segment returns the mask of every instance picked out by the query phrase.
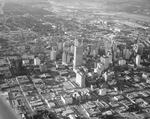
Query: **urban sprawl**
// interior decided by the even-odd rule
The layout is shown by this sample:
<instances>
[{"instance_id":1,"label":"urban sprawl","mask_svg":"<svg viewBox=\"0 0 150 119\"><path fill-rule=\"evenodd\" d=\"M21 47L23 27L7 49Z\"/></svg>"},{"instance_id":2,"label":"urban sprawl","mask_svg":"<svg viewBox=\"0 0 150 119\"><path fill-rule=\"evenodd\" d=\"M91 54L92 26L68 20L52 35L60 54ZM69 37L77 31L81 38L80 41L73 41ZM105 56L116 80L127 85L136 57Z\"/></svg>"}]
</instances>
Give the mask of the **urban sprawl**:
<instances>
[{"instance_id":1,"label":"urban sprawl","mask_svg":"<svg viewBox=\"0 0 150 119\"><path fill-rule=\"evenodd\" d=\"M150 39L150 29L147 22L144 22L133 19L127 19L121 16L93 15L91 15L89 19L85 21L81 18L86 16L79 17L81 13L73 15L71 12L69 18L61 16L60 23L58 19L54 20L51 24L47 22L40 24L43 19L40 21L35 22L33 18L28 14L14 18L17 21L16 24L22 22L26 23L26 27L23 29L16 30L17 25L12 27L10 24L11 17L5 24L11 31L6 31L1 34L0 43L0 94L14 111L18 115L18 119L150 119ZM36 25L31 28L26 28L29 27L32 19ZM78 20L74 21L69 19L76 17ZM5 28L1 24L1 29ZM49 15L44 17L48 19Z\"/></svg>"}]
</instances>

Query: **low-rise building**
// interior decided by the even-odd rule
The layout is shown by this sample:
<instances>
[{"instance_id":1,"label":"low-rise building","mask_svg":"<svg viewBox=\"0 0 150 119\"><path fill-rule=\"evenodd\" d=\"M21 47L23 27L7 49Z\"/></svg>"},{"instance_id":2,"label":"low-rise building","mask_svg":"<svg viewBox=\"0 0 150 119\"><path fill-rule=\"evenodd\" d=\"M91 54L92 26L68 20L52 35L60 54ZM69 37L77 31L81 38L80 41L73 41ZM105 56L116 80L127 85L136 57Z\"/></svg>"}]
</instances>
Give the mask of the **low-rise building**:
<instances>
[{"instance_id":1,"label":"low-rise building","mask_svg":"<svg viewBox=\"0 0 150 119\"><path fill-rule=\"evenodd\" d=\"M61 100L65 105L70 104L71 104L73 103L73 99L71 95L63 95L65 96L61 96Z\"/></svg>"},{"instance_id":2,"label":"low-rise building","mask_svg":"<svg viewBox=\"0 0 150 119\"><path fill-rule=\"evenodd\" d=\"M35 57L34 60L34 65L40 65L41 61L38 57Z\"/></svg>"},{"instance_id":3,"label":"low-rise building","mask_svg":"<svg viewBox=\"0 0 150 119\"><path fill-rule=\"evenodd\" d=\"M98 94L102 96L106 95L106 91L107 91L105 87L104 89L100 89L98 90Z\"/></svg>"},{"instance_id":4,"label":"low-rise building","mask_svg":"<svg viewBox=\"0 0 150 119\"><path fill-rule=\"evenodd\" d=\"M46 64L40 64L39 67L41 72L46 72L48 69Z\"/></svg>"},{"instance_id":5,"label":"low-rise building","mask_svg":"<svg viewBox=\"0 0 150 119\"><path fill-rule=\"evenodd\" d=\"M77 115L73 114L71 114L67 117L69 117L69 119L76 119Z\"/></svg>"}]
</instances>

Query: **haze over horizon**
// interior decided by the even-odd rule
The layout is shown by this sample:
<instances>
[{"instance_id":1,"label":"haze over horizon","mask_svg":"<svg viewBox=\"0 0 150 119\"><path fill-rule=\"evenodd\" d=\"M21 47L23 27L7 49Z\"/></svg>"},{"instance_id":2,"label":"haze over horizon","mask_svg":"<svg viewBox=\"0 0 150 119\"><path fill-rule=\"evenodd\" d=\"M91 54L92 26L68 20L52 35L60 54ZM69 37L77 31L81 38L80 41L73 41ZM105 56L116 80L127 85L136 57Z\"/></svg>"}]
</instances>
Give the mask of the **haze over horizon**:
<instances>
[{"instance_id":1,"label":"haze over horizon","mask_svg":"<svg viewBox=\"0 0 150 119\"><path fill-rule=\"evenodd\" d=\"M89 10L98 10L102 12L122 12L134 14L138 14L148 16L150 16L150 14L144 12L150 11L150 1L148 0L130 0L97 0L79 0L73 1L75 0L42 0L29 0L31 1L23 0L4 0L7 2L22 3L26 4L31 3L36 4L40 4L44 1L44 2L48 2L50 3L50 7L57 9L61 8L61 9L65 8L66 9L72 9Z\"/></svg>"}]
</instances>

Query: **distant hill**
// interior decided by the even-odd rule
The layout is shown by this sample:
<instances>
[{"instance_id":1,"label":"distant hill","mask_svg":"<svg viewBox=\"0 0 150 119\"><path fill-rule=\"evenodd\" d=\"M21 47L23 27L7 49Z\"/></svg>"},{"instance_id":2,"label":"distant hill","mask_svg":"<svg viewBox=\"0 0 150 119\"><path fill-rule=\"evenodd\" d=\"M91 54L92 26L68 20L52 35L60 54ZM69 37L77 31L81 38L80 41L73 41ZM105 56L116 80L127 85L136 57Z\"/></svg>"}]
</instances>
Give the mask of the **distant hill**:
<instances>
[{"instance_id":1,"label":"distant hill","mask_svg":"<svg viewBox=\"0 0 150 119\"><path fill-rule=\"evenodd\" d=\"M71 8L75 7L73 8L86 9L96 9L103 10L107 12L120 12L135 13L139 14L146 15L150 16L150 6L149 8L150 4L150 0L49 0L54 6L58 6L57 5L70 8L71 5Z\"/></svg>"},{"instance_id":2,"label":"distant hill","mask_svg":"<svg viewBox=\"0 0 150 119\"><path fill-rule=\"evenodd\" d=\"M60 7L75 9L95 9L104 11L109 12L124 12L129 13L140 14L148 16L150 16L150 0L4 0L7 2L21 3L25 5L30 5L39 4L39 5L43 3L44 2L48 2L52 5L53 5L56 10L59 6Z\"/></svg>"}]
</instances>

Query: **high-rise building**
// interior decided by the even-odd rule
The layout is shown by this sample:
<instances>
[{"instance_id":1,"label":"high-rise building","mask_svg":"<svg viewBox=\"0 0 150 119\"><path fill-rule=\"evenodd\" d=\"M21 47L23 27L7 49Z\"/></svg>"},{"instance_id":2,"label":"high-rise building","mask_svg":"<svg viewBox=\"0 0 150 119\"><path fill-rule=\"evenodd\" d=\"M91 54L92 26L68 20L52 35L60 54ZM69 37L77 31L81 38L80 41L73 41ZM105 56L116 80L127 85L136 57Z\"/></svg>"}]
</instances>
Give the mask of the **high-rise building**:
<instances>
[{"instance_id":1,"label":"high-rise building","mask_svg":"<svg viewBox=\"0 0 150 119\"><path fill-rule=\"evenodd\" d=\"M63 48L63 44L64 43L60 42L56 45L58 45L58 50L62 50Z\"/></svg>"},{"instance_id":2,"label":"high-rise building","mask_svg":"<svg viewBox=\"0 0 150 119\"><path fill-rule=\"evenodd\" d=\"M68 52L67 57L67 63L70 63L72 57Z\"/></svg>"},{"instance_id":3,"label":"high-rise building","mask_svg":"<svg viewBox=\"0 0 150 119\"><path fill-rule=\"evenodd\" d=\"M118 60L120 66L122 66L126 65L126 60L122 59L124 58L119 58L119 62Z\"/></svg>"},{"instance_id":4,"label":"high-rise building","mask_svg":"<svg viewBox=\"0 0 150 119\"><path fill-rule=\"evenodd\" d=\"M89 53L89 55L93 56L93 50L91 49Z\"/></svg>"},{"instance_id":5,"label":"high-rise building","mask_svg":"<svg viewBox=\"0 0 150 119\"><path fill-rule=\"evenodd\" d=\"M129 60L129 59L131 55L131 54L130 50L125 48L123 51L123 58L127 60Z\"/></svg>"},{"instance_id":6,"label":"high-rise building","mask_svg":"<svg viewBox=\"0 0 150 119\"><path fill-rule=\"evenodd\" d=\"M142 56L138 55L136 57L136 66L139 67L140 67L141 57Z\"/></svg>"},{"instance_id":7,"label":"high-rise building","mask_svg":"<svg viewBox=\"0 0 150 119\"><path fill-rule=\"evenodd\" d=\"M50 59L54 61L55 59L56 61L56 57L57 53L55 50L53 50L49 53L52 53L50 55Z\"/></svg>"},{"instance_id":8,"label":"high-rise building","mask_svg":"<svg viewBox=\"0 0 150 119\"><path fill-rule=\"evenodd\" d=\"M76 40L75 42L74 51L74 67L79 66L81 66L83 63L83 45L81 44L80 46L79 44Z\"/></svg>"},{"instance_id":9,"label":"high-rise building","mask_svg":"<svg viewBox=\"0 0 150 119\"><path fill-rule=\"evenodd\" d=\"M40 65L41 61L38 57L35 57L34 60L34 65Z\"/></svg>"},{"instance_id":10,"label":"high-rise building","mask_svg":"<svg viewBox=\"0 0 150 119\"><path fill-rule=\"evenodd\" d=\"M88 51L85 50L83 53L83 57L86 58L88 54Z\"/></svg>"},{"instance_id":11,"label":"high-rise building","mask_svg":"<svg viewBox=\"0 0 150 119\"><path fill-rule=\"evenodd\" d=\"M103 75L105 81L109 80L108 79L108 75L106 71Z\"/></svg>"},{"instance_id":12,"label":"high-rise building","mask_svg":"<svg viewBox=\"0 0 150 119\"><path fill-rule=\"evenodd\" d=\"M75 39L74 44L75 46L79 46L79 42L78 39Z\"/></svg>"},{"instance_id":13,"label":"high-rise building","mask_svg":"<svg viewBox=\"0 0 150 119\"><path fill-rule=\"evenodd\" d=\"M111 43L113 52L117 51L117 43L115 41L111 41L113 42Z\"/></svg>"},{"instance_id":14,"label":"high-rise building","mask_svg":"<svg viewBox=\"0 0 150 119\"><path fill-rule=\"evenodd\" d=\"M62 55L62 63L66 63L67 61L67 55L65 51L64 51Z\"/></svg>"},{"instance_id":15,"label":"high-rise building","mask_svg":"<svg viewBox=\"0 0 150 119\"><path fill-rule=\"evenodd\" d=\"M57 42L56 42L53 40L48 40L48 42L47 42L50 47L52 47L57 46Z\"/></svg>"},{"instance_id":16,"label":"high-rise building","mask_svg":"<svg viewBox=\"0 0 150 119\"><path fill-rule=\"evenodd\" d=\"M98 46L95 50L96 55L98 55L98 50L99 50Z\"/></svg>"},{"instance_id":17,"label":"high-rise building","mask_svg":"<svg viewBox=\"0 0 150 119\"><path fill-rule=\"evenodd\" d=\"M116 52L116 57L118 58L122 57L120 49L118 48Z\"/></svg>"},{"instance_id":18,"label":"high-rise building","mask_svg":"<svg viewBox=\"0 0 150 119\"><path fill-rule=\"evenodd\" d=\"M136 53L138 50L138 45L136 44L134 44L133 49Z\"/></svg>"},{"instance_id":19,"label":"high-rise building","mask_svg":"<svg viewBox=\"0 0 150 119\"><path fill-rule=\"evenodd\" d=\"M58 47L54 46L53 45L52 50L56 51L58 49L56 48Z\"/></svg>"},{"instance_id":20,"label":"high-rise building","mask_svg":"<svg viewBox=\"0 0 150 119\"><path fill-rule=\"evenodd\" d=\"M72 62L71 61L72 56L68 53L64 51L62 55L62 63L65 64Z\"/></svg>"},{"instance_id":21,"label":"high-rise building","mask_svg":"<svg viewBox=\"0 0 150 119\"><path fill-rule=\"evenodd\" d=\"M107 53L107 57L109 58L109 62L111 65L112 61L112 54L109 50Z\"/></svg>"},{"instance_id":22,"label":"high-rise building","mask_svg":"<svg viewBox=\"0 0 150 119\"><path fill-rule=\"evenodd\" d=\"M63 45L63 50L67 52L70 52L71 49L70 44L69 42L64 42Z\"/></svg>"},{"instance_id":23,"label":"high-rise building","mask_svg":"<svg viewBox=\"0 0 150 119\"><path fill-rule=\"evenodd\" d=\"M143 44L139 43L138 42L138 47L137 54L142 55L143 53L143 46L144 48Z\"/></svg>"},{"instance_id":24,"label":"high-rise building","mask_svg":"<svg viewBox=\"0 0 150 119\"><path fill-rule=\"evenodd\" d=\"M117 61L117 53L115 52L113 52L113 61Z\"/></svg>"},{"instance_id":25,"label":"high-rise building","mask_svg":"<svg viewBox=\"0 0 150 119\"><path fill-rule=\"evenodd\" d=\"M74 53L74 45L71 45L71 49L70 47L71 53Z\"/></svg>"},{"instance_id":26,"label":"high-rise building","mask_svg":"<svg viewBox=\"0 0 150 119\"><path fill-rule=\"evenodd\" d=\"M70 46L66 46L64 49L64 51L69 52L70 52L71 49Z\"/></svg>"},{"instance_id":27,"label":"high-rise building","mask_svg":"<svg viewBox=\"0 0 150 119\"><path fill-rule=\"evenodd\" d=\"M96 57L97 53L96 50L93 50L92 52L92 56L95 57Z\"/></svg>"},{"instance_id":28,"label":"high-rise building","mask_svg":"<svg viewBox=\"0 0 150 119\"><path fill-rule=\"evenodd\" d=\"M133 50L139 55L142 55L143 53L143 47L144 47L142 43L136 43L138 44L134 44Z\"/></svg>"},{"instance_id":29,"label":"high-rise building","mask_svg":"<svg viewBox=\"0 0 150 119\"><path fill-rule=\"evenodd\" d=\"M95 72L99 75L97 76L101 76L103 71L104 71L104 64L100 63L97 63L97 67L94 69L94 73Z\"/></svg>"},{"instance_id":30,"label":"high-rise building","mask_svg":"<svg viewBox=\"0 0 150 119\"><path fill-rule=\"evenodd\" d=\"M78 71L76 73L76 82L80 87L85 88L85 78L86 76L84 72Z\"/></svg>"},{"instance_id":31,"label":"high-rise building","mask_svg":"<svg viewBox=\"0 0 150 119\"><path fill-rule=\"evenodd\" d=\"M109 40L105 40L104 42L105 48L105 53L107 54L108 51L111 51L111 46L112 48L111 42Z\"/></svg>"},{"instance_id":32,"label":"high-rise building","mask_svg":"<svg viewBox=\"0 0 150 119\"><path fill-rule=\"evenodd\" d=\"M107 69L109 66L109 58L108 57L104 55L105 56L100 57L100 61L104 64L104 69Z\"/></svg>"}]
</instances>

